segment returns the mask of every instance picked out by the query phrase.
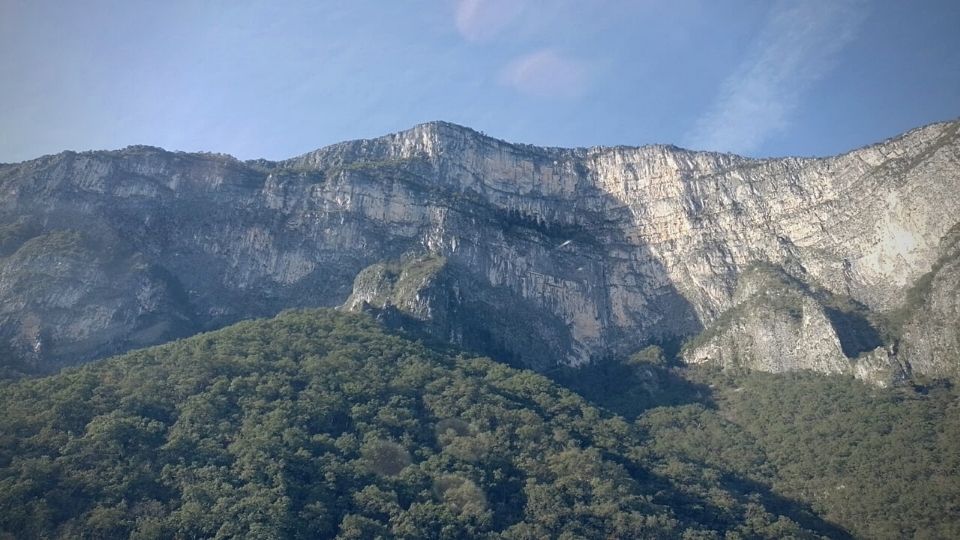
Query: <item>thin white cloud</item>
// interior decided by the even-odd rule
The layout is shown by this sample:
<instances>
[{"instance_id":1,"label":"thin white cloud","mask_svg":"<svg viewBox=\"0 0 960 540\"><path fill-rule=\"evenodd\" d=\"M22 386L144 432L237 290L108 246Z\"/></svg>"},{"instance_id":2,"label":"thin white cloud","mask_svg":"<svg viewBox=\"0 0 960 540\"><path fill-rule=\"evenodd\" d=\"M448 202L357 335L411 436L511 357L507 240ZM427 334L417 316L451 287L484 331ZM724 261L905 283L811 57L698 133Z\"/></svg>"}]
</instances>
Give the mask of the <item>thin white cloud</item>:
<instances>
[{"instance_id":1,"label":"thin white cloud","mask_svg":"<svg viewBox=\"0 0 960 540\"><path fill-rule=\"evenodd\" d=\"M459 0L456 7L455 18L456 27L462 36L469 41L483 41L494 37L521 15L525 4L525 0Z\"/></svg>"},{"instance_id":2,"label":"thin white cloud","mask_svg":"<svg viewBox=\"0 0 960 540\"><path fill-rule=\"evenodd\" d=\"M770 137L788 128L793 114L809 87L832 70L839 52L855 37L868 9L863 0L781 0L774 5L764 27L746 59L724 82L713 105L687 136L685 144L691 148L749 153L758 149Z\"/></svg>"},{"instance_id":3,"label":"thin white cloud","mask_svg":"<svg viewBox=\"0 0 960 540\"><path fill-rule=\"evenodd\" d=\"M500 82L528 96L543 98L564 98L569 99L581 96L587 88L588 80L588 70L586 64L581 61L563 56L551 49L543 49L519 57L510 62L500 73Z\"/></svg>"}]
</instances>

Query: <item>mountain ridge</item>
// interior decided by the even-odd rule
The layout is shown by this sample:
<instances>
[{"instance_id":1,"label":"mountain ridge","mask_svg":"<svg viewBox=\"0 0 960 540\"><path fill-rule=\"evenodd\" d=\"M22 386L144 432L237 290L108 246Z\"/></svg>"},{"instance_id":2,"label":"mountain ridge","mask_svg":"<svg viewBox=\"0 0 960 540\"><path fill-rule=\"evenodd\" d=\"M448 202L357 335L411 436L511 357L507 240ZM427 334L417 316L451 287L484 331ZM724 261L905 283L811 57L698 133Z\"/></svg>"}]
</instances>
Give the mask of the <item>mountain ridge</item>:
<instances>
[{"instance_id":1,"label":"mountain ridge","mask_svg":"<svg viewBox=\"0 0 960 540\"><path fill-rule=\"evenodd\" d=\"M808 283L856 301L877 315L897 308L905 291L936 261L939 242L960 210L957 121L927 125L882 142L829 158L746 158L661 145L564 149L512 144L448 122L432 122L379 138L336 143L283 161L241 160L222 154L170 152L140 145L109 152L65 153L0 168L0 220L8 253L0 268L0 294L7 306L0 315L0 337L20 356L40 366L48 361L29 349L42 349L55 364L66 361L71 342L100 343L79 349L79 360L124 350L117 337L165 335L166 327L215 328L246 317L270 315L286 307L339 306L350 296L355 276L370 265L432 254L448 259L462 276L449 283L471 283L470 297L460 297L476 311L457 308L461 321L436 321L453 332L478 326L468 319L493 305L519 313L543 313L544 320L530 332L556 344L536 353L511 351L518 363L546 370L549 363L579 364L629 353L647 344L689 339L731 307L739 276L754 263L771 264ZM42 240L60 229L103 238L95 250L78 240L76 257L64 259L51 251L61 242ZM93 291L78 277L92 266L126 287L112 296ZM24 296L24 286L41 282L40 296ZM498 351L511 336L484 337ZM44 260L68 269L51 275ZM512 325L529 331L532 322L518 319Z\"/></svg>"},{"instance_id":2,"label":"mountain ridge","mask_svg":"<svg viewBox=\"0 0 960 540\"><path fill-rule=\"evenodd\" d=\"M196 156L215 156L250 165L267 164L274 165L292 161L323 150L350 144L371 141L404 135L419 129L442 126L472 133L482 138L520 148L534 148L553 151L627 150L632 149L661 148L689 153L725 156L734 156L746 160L761 161L794 159L801 160L811 160L837 158L894 142L916 133L939 127L960 123L960 117L950 120L934 121L891 136L879 141L865 144L848 150L833 154L813 155L787 154L758 157L746 156L732 152L693 149L672 143L646 143L637 145L625 144L582 146L541 146L533 143L513 142L494 136L468 126L444 120L434 120L422 122L407 128L374 137L349 139L321 146L290 157L277 159L257 158L242 159L230 153L207 150L175 150L151 144L131 144L121 148L76 150L68 149L15 162L0 162L0 166L15 166L55 157L69 155L110 154L124 152L130 150L155 150L166 154Z\"/></svg>"}]
</instances>

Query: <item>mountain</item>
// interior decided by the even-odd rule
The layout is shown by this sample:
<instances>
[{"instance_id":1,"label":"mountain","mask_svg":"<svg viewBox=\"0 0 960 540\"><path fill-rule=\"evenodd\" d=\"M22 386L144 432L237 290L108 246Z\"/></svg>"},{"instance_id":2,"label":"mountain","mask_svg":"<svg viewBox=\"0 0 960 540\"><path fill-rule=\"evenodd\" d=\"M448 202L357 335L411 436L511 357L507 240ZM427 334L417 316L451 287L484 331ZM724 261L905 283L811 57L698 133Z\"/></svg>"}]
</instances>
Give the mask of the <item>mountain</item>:
<instances>
[{"instance_id":1,"label":"mountain","mask_svg":"<svg viewBox=\"0 0 960 540\"><path fill-rule=\"evenodd\" d=\"M139 146L117 151L66 153L0 167L0 330L7 374L36 373L298 307L336 306L369 311L388 323L540 371L623 356L654 343L685 360L776 371L805 368L848 373L882 384L915 375L951 376L958 371L955 244L948 237L960 219L960 121L930 125L872 146L829 158L755 159L662 146L562 149L508 143L440 121L381 138L336 144L286 161L240 161L221 154L186 154Z\"/></svg>"},{"instance_id":2,"label":"mountain","mask_svg":"<svg viewBox=\"0 0 960 540\"><path fill-rule=\"evenodd\" d=\"M955 538L960 532L955 510L960 502L958 395L949 387L875 389L848 377L746 374L664 366L652 351L633 358L621 374L641 381L632 391L656 396L669 389L670 404L653 401L635 417L616 416L538 374L483 358L437 350L385 332L371 317L328 310L286 311L274 319L242 322L224 329L37 378L0 384L0 538L706 538Z\"/></svg>"}]
</instances>

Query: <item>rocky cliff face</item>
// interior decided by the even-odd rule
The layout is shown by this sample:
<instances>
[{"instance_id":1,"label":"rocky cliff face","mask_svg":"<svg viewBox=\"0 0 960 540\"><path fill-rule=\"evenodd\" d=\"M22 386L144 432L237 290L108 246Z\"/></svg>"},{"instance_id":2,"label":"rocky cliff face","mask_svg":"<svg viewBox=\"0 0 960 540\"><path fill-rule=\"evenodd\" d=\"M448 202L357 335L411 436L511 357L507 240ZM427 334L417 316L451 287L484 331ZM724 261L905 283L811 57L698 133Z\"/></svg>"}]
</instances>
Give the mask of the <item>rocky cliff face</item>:
<instances>
[{"instance_id":1,"label":"rocky cliff face","mask_svg":"<svg viewBox=\"0 0 960 540\"><path fill-rule=\"evenodd\" d=\"M960 356L960 226L955 226L941 243L940 256L929 273L923 276L907 291L906 300L895 315L900 317L895 322L903 325L897 333L900 337L898 355L913 371L934 376L956 376L959 368L957 360Z\"/></svg>"},{"instance_id":2,"label":"rocky cliff face","mask_svg":"<svg viewBox=\"0 0 960 540\"><path fill-rule=\"evenodd\" d=\"M879 333L869 319L869 312L861 305L805 283L775 267L761 264L750 268L738 276L738 285L730 306L701 334L686 344L682 357L688 363L716 363L726 368L751 369L773 372L783 372L807 369L823 373L848 374L879 385L895 383L908 377L906 371L894 355L890 354Z\"/></svg>"},{"instance_id":3,"label":"rocky cliff face","mask_svg":"<svg viewBox=\"0 0 960 540\"><path fill-rule=\"evenodd\" d=\"M436 122L377 139L338 144L283 162L241 162L223 155L171 153L145 146L110 152L66 153L0 168L0 334L14 370L42 370L298 306L366 306L421 321L436 335L541 369L630 352L648 343L679 342L695 335L741 302L741 276L759 263L777 268L799 283L853 303L867 315L892 312L906 302L906 292L942 258L941 240L960 219L960 122L930 125L877 145L827 159L752 159L669 147L559 149L510 144L455 125ZM765 370L804 367L832 369L865 352L854 346L826 360L822 301L812 297L805 323L754 334L763 358L754 363ZM830 325L850 340L874 319L840 310ZM956 371L958 360L936 353L912 369ZM403 280L403 264L437 258L421 281ZM800 342L789 362L771 357L783 341ZM810 335L820 341L810 345L822 361L804 362L802 351ZM714 358L686 349L688 358Z\"/></svg>"},{"instance_id":4,"label":"rocky cliff face","mask_svg":"<svg viewBox=\"0 0 960 540\"><path fill-rule=\"evenodd\" d=\"M566 358L574 346L566 322L555 314L544 311L541 307L506 288L493 286L473 274L469 269L434 254L395 262L377 263L361 271L354 282L353 291L342 307L347 310L368 312L390 327L407 331L415 335L452 343L462 348L482 351L508 363L546 371L557 366L558 359Z\"/></svg>"}]
</instances>

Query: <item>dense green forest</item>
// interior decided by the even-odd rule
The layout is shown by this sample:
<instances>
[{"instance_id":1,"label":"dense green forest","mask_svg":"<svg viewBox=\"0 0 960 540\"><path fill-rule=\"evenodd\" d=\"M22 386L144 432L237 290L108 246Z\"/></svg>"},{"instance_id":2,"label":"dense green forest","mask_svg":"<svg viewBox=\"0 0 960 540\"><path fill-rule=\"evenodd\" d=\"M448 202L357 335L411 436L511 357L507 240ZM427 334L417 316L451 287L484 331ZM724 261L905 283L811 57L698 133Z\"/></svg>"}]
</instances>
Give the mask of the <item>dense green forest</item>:
<instances>
[{"instance_id":1,"label":"dense green forest","mask_svg":"<svg viewBox=\"0 0 960 540\"><path fill-rule=\"evenodd\" d=\"M886 390L867 387L851 379L804 374L781 376L673 368L654 347L626 360L552 374L553 380L489 360L434 348L385 332L368 317L319 310L292 312L72 369L51 377L4 383L0 390L0 537L19 538L391 538L607 538L960 537L960 420L956 390L944 384Z\"/></svg>"},{"instance_id":2,"label":"dense green forest","mask_svg":"<svg viewBox=\"0 0 960 540\"><path fill-rule=\"evenodd\" d=\"M699 368L669 368L660 353L647 350L622 363L609 363L582 370L567 370L558 380L602 407L633 420L643 432L642 439L659 456L695 463L720 471L728 487L737 491L739 482L753 482L786 499L805 503L820 517L843 528L847 533L864 538L960 538L960 393L947 381L933 381L894 388L879 388L848 377L802 372L779 374Z\"/></svg>"}]
</instances>

